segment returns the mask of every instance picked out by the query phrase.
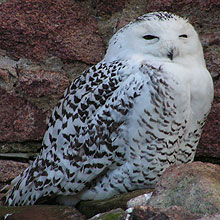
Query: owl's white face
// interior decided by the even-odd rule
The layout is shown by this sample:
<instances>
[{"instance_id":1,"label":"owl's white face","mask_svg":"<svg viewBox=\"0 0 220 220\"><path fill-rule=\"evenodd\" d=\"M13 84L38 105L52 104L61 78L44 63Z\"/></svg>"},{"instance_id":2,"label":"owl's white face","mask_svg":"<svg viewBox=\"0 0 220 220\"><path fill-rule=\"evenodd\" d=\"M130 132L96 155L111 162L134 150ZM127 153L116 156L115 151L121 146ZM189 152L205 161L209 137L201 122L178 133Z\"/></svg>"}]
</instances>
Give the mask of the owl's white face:
<instances>
[{"instance_id":1,"label":"owl's white face","mask_svg":"<svg viewBox=\"0 0 220 220\"><path fill-rule=\"evenodd\" d=\"M203 60L203 54L201 44L199 40L198 35L190 23L186 20L177 16L164 12L158 12L145 15L136 21L132 22L120 30L114 35L110 41L109 47L105 58L114 57L118 59L123 58L134 55L135 56L141 56L145 59L160 60L164 62L174 62L182 59L183 57L186 62L186 58L190 59L194 58ZM158 13L164 15L163 19L159 19Z\"/></svg>"}]
</instances>

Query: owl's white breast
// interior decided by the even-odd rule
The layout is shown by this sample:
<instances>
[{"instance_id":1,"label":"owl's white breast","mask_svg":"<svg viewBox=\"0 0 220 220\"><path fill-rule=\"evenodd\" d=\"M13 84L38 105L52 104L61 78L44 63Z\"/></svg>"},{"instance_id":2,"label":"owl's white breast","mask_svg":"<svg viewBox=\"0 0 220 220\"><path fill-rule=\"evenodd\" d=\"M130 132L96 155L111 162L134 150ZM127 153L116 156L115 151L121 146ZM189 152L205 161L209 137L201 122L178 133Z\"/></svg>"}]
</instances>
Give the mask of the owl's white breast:
<instances>
[{"instance_id":1,"label":"owl's white breast","mask_svg":"<svg viewBox=\"0 0 220 220\"><path fill-rule=\"evenodd\" d=\"M131 63L136 63L136 66L140 67L142 63L146 63L155 67L167 73L168 78L168 82L174 89L173 94L176 98L176 105L180 107L181 110L184 105L188 112L188 120L189 132L197 129L198 125L198 122L204 121L210 110L214 94L213 83L212 79L210 74L206 68L205 64L204 59L198 59L198 57L187 57L188 60L181 58L181 57L173 61L166 59L161 59L157 60L150 57L137 56L133 56Z\"/></svg>"},{"instance_id":2,"label":"owl's white breast","mask_svg":"<svg viewBox=\"0 0 220 220\"><path fill-rule=\"evenodd\" d=\"M135 57L137 63L139 63L139 67L143 63L148 63L156 68L160 68L164 71L167 72L171 83L173 81L179 84L175 86L175 91L177 96L182 97L189 95L190 107L192 118L199 120L201 120L210 110L214 94L213 82L210 74L206 67L204 60L193 59L192 57L189 57L188 60L181 58L174 61L170 61L166 59L161 59L158 61L154 59L148 59L146 60L140 57Z\"/></svg>"},{"instance_id":3,"label":"owl's white breast","mask_svg":"<svg viewBox=\"0 0 220 220\"><path fill-rule=\"evenodd\" d=\"M170 72L170 76L174 78L179 84L180 85L189 90L190 98L190 106L191 110L192 118L199 120L201 120L209 111L210 110L214 92L212 79L210 74L206 68L206 67L196 62L191 62L190 64L184 65L177 63L169 63L162 65L165 71Z\"/></svg>"}]
</instances>

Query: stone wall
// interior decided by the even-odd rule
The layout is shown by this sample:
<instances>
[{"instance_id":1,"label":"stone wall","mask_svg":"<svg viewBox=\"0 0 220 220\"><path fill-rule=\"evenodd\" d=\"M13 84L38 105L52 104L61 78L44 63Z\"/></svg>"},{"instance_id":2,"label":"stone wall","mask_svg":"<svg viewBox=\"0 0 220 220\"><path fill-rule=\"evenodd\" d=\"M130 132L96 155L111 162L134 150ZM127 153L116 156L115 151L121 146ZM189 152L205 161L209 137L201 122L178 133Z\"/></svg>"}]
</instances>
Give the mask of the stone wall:
<instances>
[{"instance_id":1,"label":"stone wall","mask_svg":"<svg viewBox=\"0 0 220 220\"><path fill-rule=\"evenodd\" d=\"M215 99L197 151L197 157L201 159L208 158L220 161L220 64L220 0L214 0L145 0L101 0L56 0L0 0L0 7L0 158L24 161L31 159L40 149L48 118L52 110L68 85L74 78L81 74L83 70L100 61L104 56L108 41L115 31L138 16L151 11L166 10L188 18L198 31L203 45L208 68L213 76L215 87Z\"/></svg>"}]
</instances>

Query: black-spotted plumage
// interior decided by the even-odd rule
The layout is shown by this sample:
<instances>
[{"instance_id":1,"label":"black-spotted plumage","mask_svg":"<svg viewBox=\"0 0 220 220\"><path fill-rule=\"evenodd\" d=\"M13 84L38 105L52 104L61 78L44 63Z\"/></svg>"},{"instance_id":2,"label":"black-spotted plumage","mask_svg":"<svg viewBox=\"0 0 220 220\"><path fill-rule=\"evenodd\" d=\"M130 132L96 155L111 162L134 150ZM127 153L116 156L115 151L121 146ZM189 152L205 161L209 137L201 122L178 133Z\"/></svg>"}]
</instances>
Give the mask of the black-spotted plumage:
<instances>
[{"instance_id":1,"label":"black-spotted plumage","mask_svg":"<svg viewBox=\"0 0 220 220\"><path fill-rule=\"evenodd\" d=\"M19 176L13 180L11 185L7 187L6 204L11 205L32 205L49 197L56 198L59 203L73 205L80 200L109 198L117 194L154 185L167 167L173 164L191 162L194 158L196 147L198 143L206 117L210 109L213 93L211 77L206 69L201 46L197 35L192 26L184 19L166 12L159 12L145 15L132 22L117 32L110 41L107 53L103 60L86 71L73 82L67 89L52 113L43 141L43 148L40 154L31 166Z\"/></svg>"}]
</instances>

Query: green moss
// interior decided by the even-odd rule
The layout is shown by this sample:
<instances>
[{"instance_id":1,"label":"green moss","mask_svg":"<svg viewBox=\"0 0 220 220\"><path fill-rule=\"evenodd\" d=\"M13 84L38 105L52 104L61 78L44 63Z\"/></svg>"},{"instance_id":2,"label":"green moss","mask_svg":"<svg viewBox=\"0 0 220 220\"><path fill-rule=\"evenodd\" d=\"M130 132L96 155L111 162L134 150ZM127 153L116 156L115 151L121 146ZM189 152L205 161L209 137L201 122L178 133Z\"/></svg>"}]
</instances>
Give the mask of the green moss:
<instances>
[{"instance_id":1,"label":"green moss","mask_svg":"<svg viewBox=\"0 0 220 220\"><path fill-rule=\"evenodd\" d=\"M118 219L121 214L122 213L111 213L107 214L106 216L104 216L103 220L118 220Z\"/></svg>"}]
</instances>

